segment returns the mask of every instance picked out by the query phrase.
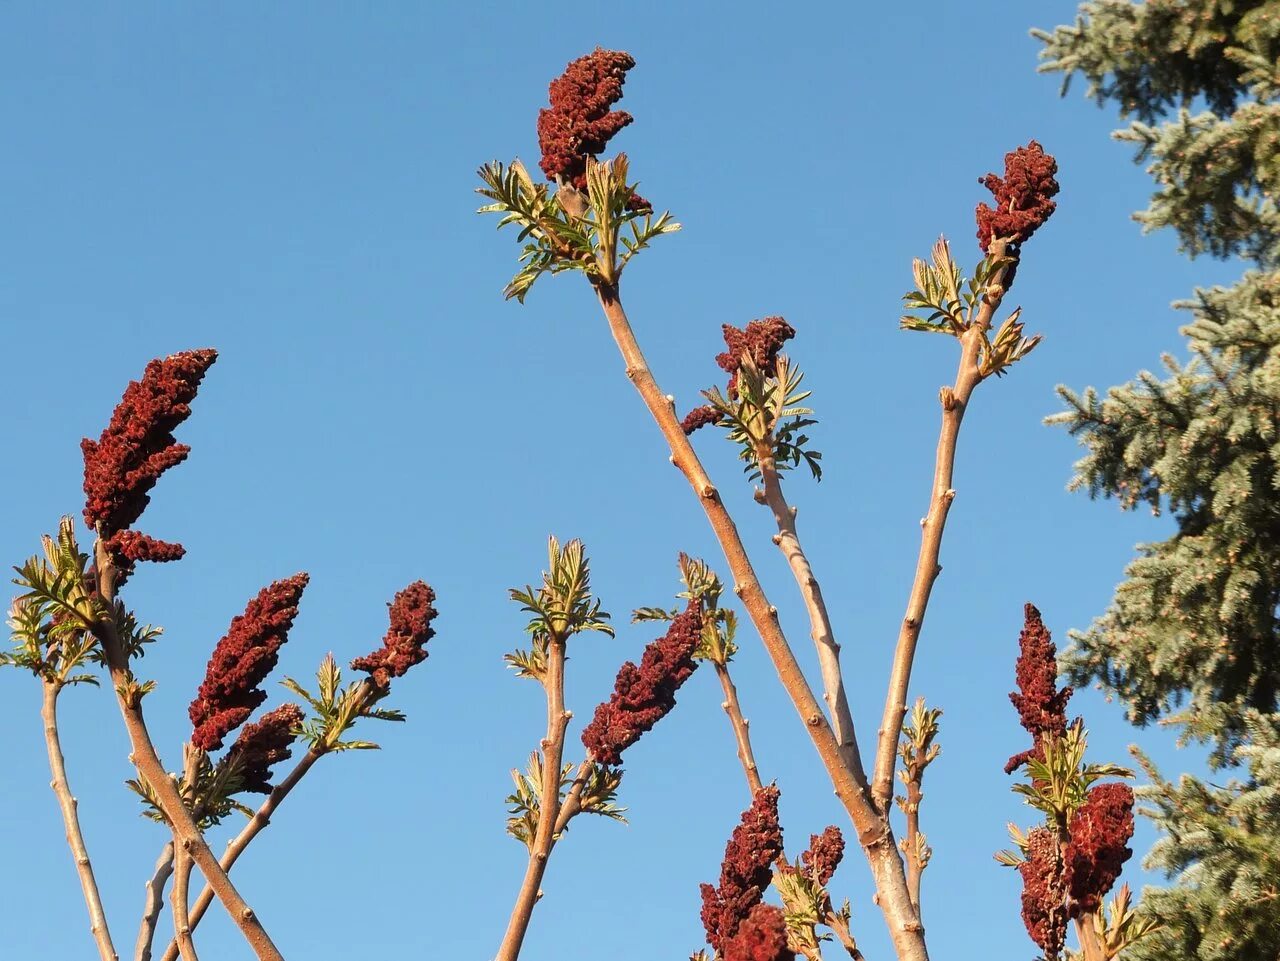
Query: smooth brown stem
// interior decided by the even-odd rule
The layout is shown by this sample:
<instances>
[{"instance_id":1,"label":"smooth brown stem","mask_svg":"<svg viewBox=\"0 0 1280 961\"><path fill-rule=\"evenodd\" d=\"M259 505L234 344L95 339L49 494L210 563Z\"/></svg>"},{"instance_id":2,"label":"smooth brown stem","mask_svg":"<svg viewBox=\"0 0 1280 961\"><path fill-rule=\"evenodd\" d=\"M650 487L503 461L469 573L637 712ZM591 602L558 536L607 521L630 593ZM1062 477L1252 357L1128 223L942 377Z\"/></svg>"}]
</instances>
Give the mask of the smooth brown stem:
<instances>
[{"instance_id":1,"label":"smooth brown stem","mask_svg":"<svg viewBox=\"0 0 1280 961\"><path fill-rule=\"evenodd\" d=\"M174 929L174 941L178 946L182 961L198 961L191 928L189 915L190 897L190 884L193 862L189 853L190 845L175 838L174 854L175 858L173 886L170 894ZM193 794L198 775L201 753L190 744L184 744L184 770L183 785ZM199 810L192 810L193 819L201 816ZM194 807L199 808L200 804L196 803Z\"/></svg>"},{"instance_id":2,"label":"smooth brown stem","mask_svg":"<svg viewBox=\"0 0 1280 961\"><path fill-rule=\"evenodd\" d=\"M221 870L228 873L252 840L268 826L273 813L319 758L327 752L311 748L298 762L286 777L278 783L239 834L230 842L220 861ZM193 932L197 927L215 898L214 888L207 882L191 907L189 923ZM170 941L163 956L163 961L175 961L180 956L176 942Z\"/></svg>"},{"instance_id":3,"label":"smooth brown stem","mask_svg":"<svg viewBox=\"0 0 1280 961\"><path fill-rule=\"evenodd\" d=\"M189 911L189 888L193 862L189 854L183 850L177 850L175 854L174 879L171 897L175 934L175 939L182 961L198 961L191 930Z\"/></svg>"},{"instance_id":4,"label":"smooth brown stem","mask_svg":"<svg viewBox=\"0 0 1280 961\"><path fill-rule=\"evenodd\" d=\"M95 624L94 631L101 644L132 749L131 759L141 777L150 786L179 846L184 846L203 874L260 961L285 961L254 912L235 887L210 849L158 755L147 729L138 693L112 615ZM115 567L110 553L100 538L94 548L101 595L110 605L115 599Z\"/></svg>"},{"instance_id":5,"label":"smooth brown stem","mask_svg":"<svg viewBox=\"0 0 1280 961\"><path fill-rule=\"evenodd\" d=\"M865 771L847 766L830 726L801 669L755 573L735 525L679 423L672 403L661 391L648 366L614 288L598 281L594 287L626 367L626 371L671 449L672 460L694 490L723 551L734 580L734 590L743 603L773 663L780 680L803 721L837 795L852 820L874 876L879 905L885 917L899 961L926 961L928 956L923 929L911 905L902 860L887 819L879 814L868 794Z\"/></svg>"},{"instance_id":6,"label":"smooth brown stem","mask_svg":"<svg viewBox=\"0 0 1280 961\"><path fill-rule=\"evenodd\" d=\"M762 478L764 502L773 514L778 533L773 539L786 559L803 598L810 622L811 636L816 648L824 690L823 699L827 704L836 741L846 765L852 770L863 769L854 723L843 683L840 661L840 646L836 641L820 586L799 539L795 521L796 509L787 503L772 449L764 447L757 450L757 458Z\"/></svg>"},{"instance_id":7,"label":"smooth brown stem","mask_svg":"<svg viewBox=\"0 0 1280 961\"><path fill-rule=\"evenodd\" d=\"M904 839L907 882L913 904L918 914L920 913L921 879L924 867L919 856L919 840L920 836L919 809L922 798L921 786L919 780L913 779L907 783L907 793L905 799L905 812L906 830Z\"/></svg>"},{"instance_id":8,"label":"smooth brown stem","mask_svg":"<svg viewBox=\"0 0 1280 961\"><path fill-rule=\"evenodd\" d=\"M157 924L163 905L163 897L166 884L174 872L174 845L171 839L164 846L157 860L152 877L145 884L146 896L143 915L135 948L135 961L150 961Z\"/></svg>"},{"instance_id":9,"label":"smooth brown stem","mask_svg":"<svg viewBox=\"0 0 1280 961\"><path fill-rule=\"evenodd\" d=\"M567 826L570 820L581 811L581 795L594 765L592 760L589 756L580 766L560 808L554 827L554 835L557 840Z\"/></svg>"},{"instance_id":10,"label":"smooth brown stem","mask_svg":"<svg viewBox=\"0 0 1280 961\"><path fill-rule=\"evenodd\" d=\"M564 709L564 668L565 650L563 640L553 636L548 641L547 677L545 685L547 696L547 731L542 743L542 781L538 822L524 878L513 907L505 935L496 956L496 961L514 961L518 957L536 904L541 894L541 884L557 835L556 828L561 808L560 783L565 735L571 714Z\"/></svg>"},{"instance_id":11,"label":"smooth brown stem","mask_svg":"<svg viewBox=\"0 0 1280 961\"><path fill-rule=\"evenodd\" d=\"M961 356L954 386L942 390L942 424L938 443L928 512L921 521L922 539L911 590L897 640L883 716L879 731L872 788L875 804L886 813L891 802L899 736L903 725L913 663L932 588L941 570L939 558L946 521L955 493L952 484L959 431L973 391L981 380L978 358L984 332L989 329L993 315L1004 295L1003 281L1009 268L1003 267L995 273L972 324L961 336ZM991 256L1003 256L1006 242L997 240L990 245Z\"/></svg>"},{"instance_id":12,"label":"smooth brown stem","mask_svg":"<svg viewBox=\"0 0 1280 961\"><path fill-rule=\"evenodd\" d=\"M1095 913L1089 912L1080 915L1074 922L1084 961L1109 961L1106 951L1095 929Z\"/></svg>"},{"instance_id":13,"label":"smooth brown stem","mask_svg":"<svg viewBox=\"0 0 1280 961\"><path fill-rule=\"evenodd\" d=\"M752 797L763 787L755 760L749 734L749 721L743 716L736 688L725 665L714 661L714 666L725 696L722 706L729 718L737 745L737 755L742 765Z\"/></svg>"},{"instance_id":14,"label":"smooth brown stem","mask_svg":"<svg viewBox=\"0 0 1280 961\"><path fill-rule=\"evenodd\" d=\"M61 748L57 714L57 699L62 687L61 681L45 679L43 683L43 695L41 715L52 777L50 785L58 801L64 825L66 839L74 859L90 920L91 932L102 961L119 961L113 945L92 865L81 829L78 816L78 802L72 793L67 779L64 756Z\"/></svg>"},{"instance_id":15,"label":"smooth brown stem","mask_svg":"<svg viewBox=\"0 0 1280 961\"><path fill-rule=\"evenodd\" d=\"M826 923L833 931L846 952L853 961L865 961L864 956L858 947L848 924L843 917L833 911L828 913Z\"/></svg>"}]
</instances>

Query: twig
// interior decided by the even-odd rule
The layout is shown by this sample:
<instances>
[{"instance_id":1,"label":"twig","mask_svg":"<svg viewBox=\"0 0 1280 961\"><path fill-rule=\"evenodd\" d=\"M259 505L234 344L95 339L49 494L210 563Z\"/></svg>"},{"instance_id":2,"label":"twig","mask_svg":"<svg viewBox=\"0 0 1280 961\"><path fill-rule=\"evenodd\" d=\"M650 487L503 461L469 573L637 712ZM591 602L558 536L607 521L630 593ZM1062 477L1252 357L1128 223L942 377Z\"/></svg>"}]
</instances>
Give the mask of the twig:
<instances>
[{"instance_id":1,"label":"twig","mask_svg":"<svg viewBox=\"0 0 1280 961\"><path fill-rule=\"evenodd\" d=\"M556 829L561 807L560 789L563 752L567 726L572 715L564 709L564 676L565 644L562 638L550 634L548 641L545 687L547 698L547 731L542 743L542 778L538 825L531 844L527 869L513 908L505 935L496 956L496 961L514 961L518 957L537 901L541 894L540 885L558 834Z\"/></svg>"},{"instance_id":2,"label":"twig","mask_svg":"<svg viewBox=\"0 0 1280 961\"><path fill-rule=\"evenodd\" d=\"M174 842L170 839L164 846L157 860L152 877L145 884L146 896L143 915L135 948L135 961L151 961L152 951L156 928L163 905L163 893L168 880L174 872Z\"/></svg>"},{"instance_id":3,"label":"twig","mask_svg":"<svg viewBox=\"0 0 1280 961\"><path fill-rule=\"evenodd\" d=\"M1086 912L1077 917L1074 922L1078 939L1082 950L1083 961L1108 961L1108 956L1095 928L1096 916L1095 912Z\"/></svg>"},{"instance_id":4,"label":"twig","mask_svg":"<svg viewBox=\"0 0 1280 961\"><path fill-rule=\"evenodd\" d=\"M78 801L72 794L67 778L60 740L57 717L57 699L63 685L61 681L45 679L43 683L43 695L41 715L52 777L50 785L57 798L63 819L66 838L75 862L91 923L91 930L102 961L118 961L118 956L114 948L93 869L78 819Z\"/></svg>"},{"instance_id":5,"label":"twig","mask_svg":"<svg viewBox=\"0 0 1280 961\"><path fill-rule=\"evenodd\" d=\"M734 592L739 596L767 650L784 687L805 724L837 795L851 818L874 875L880 907L886 919L899 961L925 961L928 957L922 927L911 904L902 860L886 817L881 816L869 797L865 773L860 767L851 769L845 762L834 735L778 623L776 613L764 593L732 519L676 418L674 409L657 384L641 351L614 287L598 279L593 284L630 378L671 449L672 460L693 488L719 542L735 581Z\"/></svg>"},{"instance_id":6,"label":"twig","mask_svg":"<svg viewBox=\"0 0 1280 961\"><path fill-rule=\"evenodd\" d=\"M269 823L273 813L317 760L328 752L311 748L298 762L286 777L278 783L239 834L230 842L220 861L221 870L228 873L249 844ZM214 889L207 881L191 908L189 921L192 932L197 927L215 898ZM161 961L175 961L179 956L179 950L175 941L170 941Z\"/></svg>"},{"instance_id":7,"label":"twig","mask_svg":"<svg viewBox=\"0 0 1280 961\"><path fill-rule=\"evenodd\" d=\"M174 855L175 859L173 886L170 894L174 927L174 937L183 961L198 961L191 928L189 912L189 889L193 862L189 852L191 846L184 841L180 842L175 838ZM184 784L190 788L196 784L199 759L199 753L191 744L184 744ZM193 811L193 817L199 816Z\"/></svg>"},{"instance_id":8,"label":"twig","mask_svg":"<svg viewBox=\"0 0 1280 961\"><path fill-rule=\"evenodd\" d=\"M562 803L554 825L554 835L557 840L567 826L570 820L581 811L581 794L594 767L593 760L589 757L580 764L573 781Z\"/></svg>"},{"instance_id":9,"label":"twig","mask_svg":"<svg viewBox=\"0 0 1280 961\"><path fill-rule=\"evenodd\" d=\"M846 765L852 770L863 770L854 724L843 683L840 661L840 646L836 641L820 586L800 542L795 521L797 509L787 504L773 453L766 445L756 451L763 487L763 500L773 514L778 531L773 540L785 557L803 597L811 627L811 635L817 651L824 692L823 698L829 709L836 741Z\"/></svg>"},{"instance_id":10,"label":"twig","mask_svg":"<svg viewBox=\"0 0 1280 961\"><path fill-rule=\"evenodd\" d=\"M943 414L928 512L921 522L922 539L912 586L896 646L885 707L879 732L872 789L875 805L886 813L892 797L898 741L903 723L914 657L933 585L942 570L938 562L947 516L955 495L952 483L959 430L973 391L981 380L978 359L984 333L990 328L992 318L1004 295L1003 283L1008 271L1008 264L995 272L973 323L961 336L961 356L954 386L941 390ZM992 257L1004 257L1006 244L997 238L990 246L989 252Z\"/></svg>"},{"instance_id":11,"label":"twig","mask_svg":"<svg viewBox=\"0 0 1280 961\"><path fill-rule=\"evenodd\" d=\"M749 734L749 721L743 716L736 688L729 674L727 665L716 661L714 666L725 696L722 706L728 716L733 729L737 745L737 755L742 765L752 797L763 787L754 756Z\"/></svg>"},{"instance_id":12,"label":"twig","mask_svg":"<svg viewBox=\"0 0 1280 961\"><path fill-rule=\"evenodd\" d=\"M840 914L834 911L829 911L824 922L830 927L852 961L865 961L864 956L859 949L851 932L849 922Z\"/></svg>"},{"instance_id":13,"label":"twig","mask_svg":"<svg viewBox=\"0 0 1280 961\"><path fill-rule=\"evenodd\" d=\"M137 686L131 674L113 617L109 616L94 624L94 632L100 641L132 748L130 757L140 776L153 790L157 803L168 822L179 845L188 846L187 851L208 881L260 961L285 961L254 912L232 883L209 848L157 753L146 726ZM100 537L94 547L100 594L110 605L115 599L115 565L110 553Z\"/></svg>"},{"instance_id":14,"label":"twig","mask_svg":"<svg viewBox=\"0 0 1280 961\"><path fill-rule=\"evenodd\" d=\"M171 897L175 931L175 939L182 961L198 961L191 930L189 914L189 886L193 862L186 850L175 854L174 880Z\"/></svg>"}]
</instances>

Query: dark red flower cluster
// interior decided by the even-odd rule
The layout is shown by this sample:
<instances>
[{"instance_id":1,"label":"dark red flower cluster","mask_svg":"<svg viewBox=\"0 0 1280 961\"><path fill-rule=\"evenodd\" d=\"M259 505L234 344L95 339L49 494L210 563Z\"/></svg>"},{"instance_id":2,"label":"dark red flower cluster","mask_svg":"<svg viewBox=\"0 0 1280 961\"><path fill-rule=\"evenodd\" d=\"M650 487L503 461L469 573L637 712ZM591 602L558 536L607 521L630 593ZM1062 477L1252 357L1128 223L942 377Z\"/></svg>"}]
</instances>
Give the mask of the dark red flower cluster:
<instances>
[{"instance_id":1,"label":"dark red flower cluster","mask_svg":"<svg viewBox=\"0 0 1280 961\"><path fill-rule=\"evenodd\" d=\"M1023 881L1022 916L1026 929L1031 937L1045 952L1047 958L1056 959L1064 948L1068 917L1065 902L1067 892L1064 877L1064 863L1059 841L1051 829L1041 826L1028 833L1026 859L1017 867Z\"/></svg>"},{"instance_id":2,"label":"dark red flower cluster","mask_svg":"<svg viewBox=\"0 0 1280 961\"><path fill-rule=\"evenodd\" d=\"M672 620L665 635L645 647L639 667L630 661L623 664L616 677L614 691L609 700L598 706L592 720L582 732L582 741L591 757L600 763L615 765L621 763L621 754L674 708L676 692L697 667L692 655L700 640L702 629L701 603L696 600Z\"/></svg>"},{"instance_id":3,"label":"dark red flower cluster","mask_svg":"<svg viewBox=\"0 0 1280 961\"><path fill-rule=\"evenodd\" d=\"M1054 177L1058 164L1053 156L1046 153L1038 142L1033 140L1025 147L1020 147L1005 155L1005 174L1002 178L991 172L978 180L994 195L994 208L982 202L976 209L977 235L982 251L986 254L994 238L1005 238L1019 244L1026 241L1054 212L1056 204L1051 198L1059 192L1059 185Z\"/></svg>"},{"instance_id":4,"label":"dark red flower cluster","mask_svg":"<svg viewBox=\"0 0 1280 961\"><path fill-rule=\"evenodd\" d=\"M1027 603L1024 609L1024 625L1019 638L1019 653L1016 664L1016 680L1019 690L1008 695L1019 714L1021 725L1034 737L1033 747L1011 757L1005 766L1005 773L1011 773L1031 758L1042 758L1042 740L1045 735L1064 736L1067 727L1066 706L1074 690L1069 685L1058 691L1056 648L1037 608Z\"/></svg>"},{"instance_id":5,"label":"dark red flower cluster","mask_svg":"<svg viewBox=\"0 0 1280 961\"><path fill-rule=\"evenodd\" d=\"M258 688L277 664L279 647L284 644L298 612L298 605L309 576L301 573L269 585L248 603L244 612L233 619L226 635L217 643L207 667L206 676L189 708L189 716L193 726L192 745L206 751L212 751L221 747L226 736L244 723L268 695Z\"/></svg>"},{"instance_id":6,"label":"dark red flower cluster","mask_svg":"<svg viewBox=\"0 0 1280 961\"><path fill-rule=\"evenodd\" d=\"M708 405L704 405L691 410L681 422L681 428L686 436L705 426L718 423L722 418L722 414L714 408Z\"/></svg>"},{"instance_id":7,"label":"dark red flower cluster","mask_svg":"<svg viewBox=\"0 0 1280 961\"><path fill-rule=\"evenodd\" d=\"M845 843L840 829L833 825L828 827L819 835L811 835L809 848L801 855L802 864L821 886L825 887L833 876L843 857Z\"/></svg>"},{"instance_id":8,"label":"dark red flower cluster","mask_svg":"<svg viewBox=\"0 0 1280 961\"><path fill-rule=\"evenodd\" d=\"M768 376L776 375L777 357L786 341L795 336L796 332L782 317L776 316L750 321L744 330L727 324L721 326L727 349L715 357L716 364L730 375L726 391L730 398L736 397L739 370L744 354L748 354L756 365ZM706 425L720 422L721 415L713 408L705 405L691 410L680 424L687 436Z\"/></svg>"},{"instance_id":9,"label":"dark red flower cluster","mask_svg":"<svg viewBox=\"0 0 1280 961\"><path fill-rule=\"evenodd\" d=\"M744 812L726 847L718 886L701 884L702 907L701 916L709 944L727 958L726 947L761 900L771 880L773 864L783 852L782 830L778 817L779 790L772 785L756 791L751 807Z\"/></svg>"},{"instance_id":10,"label":"dark red flower cluster","mask_svg":"<svg viewBox=\"0 0 1280 961\"><path fill-rule=\"evenodd\" d=\"M740 925L736 934L725 941L722 953L723 961L792 961L796 955L787 947L787 929L784 911L775 906L761 902L754 907Z\"/></svg>"},{"instance_id":11,"label":"dark red flower cluster","mask_svg":"<svg viewBox=\"0 0 1280 961\"><path fill-rule=\"evenodd\" d=\"M738 371L744 354L748 354L756 365L767 375L775 376L777 357L785 342L795 336L796 330L781 317L773 316L749 322L744 330L726 324L722 326L722 333L728 349L715 357L718 366L730 375L727 389L730 397L736 396Z\"/></svg>"},{"instance_id":12,"label":"dark red flower cluster","mask_svg":"<svg viewBox=\"0 0 1280 961\"><path fill-rule=\"evenodd\" d=\"M389 606L390 626L384 637L382 647L351 662L351 669L368 672L376 685L381 688L388 687L391 678L403 676L409 668L425 660L429 656L424 646L436 634L430 623L438 615L433 605L435 594L432 588L422 581L415 581L396 594Z\"/></svg>"},{"instance_id":13,"label":"dark red flower cluster","mask_svg":"<svg viewBox=\"0 0 1280 961\"><path fill-rule=\"evenodd\" d=\"M610 109L621 97L627 71L636 65L634 60L627 52L598 49L569 63L564 73L550 83L550 107L539 112L537 128L542 155L540 166L547 178L554 182L558 177L580 190L586 190L586 160L604 151L610 139L634 119L629 113Z\"/></svg>"},{"instance_id":14,"label":"dark red flower cluster","mask_svg":"<svg viewBox=\"0 0 1280 961\"><path fill-rule=\"evenodd\" d=\"M1088 793L1086 801L1074 814L1069 825L1070 840L1064 852L1068 885L1072 903L1072 917L1097 910L1120 875L1123 865L1133 853L1127 845L1134 832L1134 793L1128 784L1114 782L1094 786Z\"/></svg>"},{"instance_id":15,"label":"dark red flower cluster","mask_svg":"<svg viewBox=\"0 0 1280 961\"><path fill-rule=\"evenodd\" d=\"M191 414L190 404L206 371L216 361L216 350L204 349L183 352L149 362L140 381L131 381L97 443L85 437L81 444L84 462L85 522L100 533L118 568L118 584L128 577L136 561L171 561L184 556L181 544L163 542L129 529L149 504L149 493L163 472L185 460L191 448L176 442L172 432Z\"/></svg>"},{"instance_id":16,"label":"dark red flower cluster","mask_svg":"<svg viewBox=\"0 0 1280 961\"><path fill-rule=\"evenodd\" d=\"M270 767L291 757L291 746L295 738L295 731L303 721L304 715L299 705L288 703L266 714L257 722L246 725L228 752L227 761L238 766L242 792L269 794L271 790Z\"/></svg>"}]
</instances>

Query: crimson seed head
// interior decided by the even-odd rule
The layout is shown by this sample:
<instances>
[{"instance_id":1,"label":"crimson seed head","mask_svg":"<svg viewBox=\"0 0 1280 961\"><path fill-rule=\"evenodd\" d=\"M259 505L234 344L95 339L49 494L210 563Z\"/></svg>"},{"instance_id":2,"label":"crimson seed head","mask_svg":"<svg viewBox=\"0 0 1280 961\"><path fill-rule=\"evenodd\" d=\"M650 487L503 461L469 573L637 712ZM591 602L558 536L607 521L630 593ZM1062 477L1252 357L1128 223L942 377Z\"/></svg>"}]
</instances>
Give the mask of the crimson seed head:
<instances>
[{"instance_id":1,"label":"crimson seed head","mask_svg":"<svg viewBox=\"0 0 1280 961\"><path fill-rule=\"evenodd\" d=\"M721 420L723 415L714 408L708 405L703 405L692 410L681 422L681 428L686 436L690 435L705 426L717 423Z\"/></svg>"},{"instance_id":2,"label":"crimson seed head","mask_svg":"<svg viewBox=\"0 0 1280 961\"><path fill-rule=\"evenodd\" d=\"M368 672L377 686L383 688L388 686L391 678L403 676L409 668L425 660L429 656L424 646L436 634L430 623L438 614L432 604L436 597L432 588L422 581L416 581L397 593L389 606L390 625L384 637L382 647L351 662L351 669Z\"/></svg>"},{"instance_id":3,"label":"crimson seed head","mask_svg":"<svg viewBox=\"0 0 1280 961\"><path fill-rule=\"evenodd\" d=\"M1054 212L1057 206L1051 198L1059 192L1059 185L1053 175L1058 171L1055 158L1045 152L1039 143L1033 140L1025 147L1020 147L1005 155L1005 174L1002 178L991 172L978 181L993 193L995 208L981 202L976 209L977 235L982 251L986 254L994 238L1004 238L1019 244L1026 241Z\"/></svg>"},{"instance_id":4,"label":"crimson seed head","mask_svg":"<svg viewBox=\"0 0 1280 961\"><path fill-rule=\"evenodd\" d=\"M626 72L636 64L628 53L597 48L594 52L570 62L561 76L552 81L549 88L550 107L539 112L537 127L542 156L540 166L549 181L559 178L580 190L586 190L586 160L604 151L610 139L634 119L629 113L610 109L621 98Z\"/></svg>"},{"instance_id":5,"label":"crimson seed head","mask_svg":"<svg viewBox=\"0 0 1280 961\"><path fill-rule=\"evenodd\" d=\"M582 732L582 742L591 756L602 764L620 764L622 753L675 707L675 693L697 667L692 655L700 640L702 629L701 601L692 600L684 611L673 619L665 635L649 644L645 649L639 666L627 661L619 670L610 700L599 705L591 722Z\"/></svg>"},{"instance_id":6,"label":"crimson seed head","mask_svg":"<svg viewBox=\"0 0 1280 961\"><path fill-rule=\"evenodd\" d=\"M227 761L237 764L242 791L254 793L270 794L270 767L290 758L296 729L301 725L305 714L297 704L287 703L266 714L257 722L246 725L228 752Z\"/></svg>"},{"instance_id":7,"label":"crimson seed head","mask_svg":"<svg viewBox=\"0 0 1280 961\"><path fill-rule=\"evenodd\" d=\"M833 825L827 827L821 835L811 835L809 849L802 853L802 863L811 875L815 877L819 885L826 887L842 859L845 843L840 829Z\"/></svg>"},{"instance_id":8,"label":"crimson seed head","mask_svg":"<svg viewBox=\"0 0 1280 961\"><path fill-rule=\"evenodd\" d=\"M754 907L761 903L763 893L771 882L773 864L783 852L782 830L778 817L779 790L771 785L756 792L751 807L743 813L740 824L735 828L726 847L718 887L707 884L701 885L702 905L701 918L710 944L723 955L727 942L735 935Z\"/></svg>"},{"instance_id":9,"label":"crimson seed head","mask_svg":"<svg viewBox=\"0 0 1280 961\"><path fill-rule=\"evenodd\" d=\"M736 934L725 942L722 954L724 961L792 961L796 955L787 947L787 926L784 912L776 906L762 903L756 905L742 922Z\"/></svg>"},{"instance_id":10,"label":"crimson seed head","mask_svg":"<svg viewBox=\"0 0 1280 961\"><path fill-rule=\"evenodd\" d=\"M190 404L204 375L217 358L216 350L205 349L183 352L149 362L140 381L130 382L98 442L85 438L81 444L84 462L85 520L89 527L99 531L118 568L118 582L124 582L136 561L170 561L183 556L182 545L163 542L129 529L149 504L149 493L163 472L185 460L190 448L175 441L172 431L191 414Z\"/></svg>"},{"instance_id":11,"label":"crimson seed head","mask_svg":"<svg viewBox=\"0 0 1280 961\"><path fill-rule=\"evenodd\" d=\"M308 575L301 573L269 585L248 603L244 612L233 619L227 633L218 643L208 664L205 678L189 708L189 716L193 726L192 745L207 752L221 748L226 736L240 726L267 697L258 687L276 666L280 646L286 642L288 633L297 615L300 598L308 582Z\"/></svg>"},{"instance_id":12,"label":"crimson seed head","mask_svg":"<svg viewBox=\"0 0 1280 961\"><path fill-rule=\"evenodd\" d=\"M1016 664L1016 680L1019 690L1008 695L1019 714L1022 726L1034 737L1034 747L1010 758L1005 767L1005 773L1011 773L1029 759L1042 757L1041 741L1045 735L1063 736L1066 731L1066 706L1073 692L1071 687L1057 688L1056 648L1037 608L1030 603L1024 607L1024 625L1019 638L1019 654Z\"/></svg>"},{"instance_id":13,"label":"crimson seed head","mask_svg":"<svg viewBox=\"0 0 1280 961\"><path fill-rule=\"evenodd\" d=\"M1128 785L1117 782L1097 785L1090 789L1085 802L1074 814L1069 825L1070 840L1064 853L1073 917L1097 910L1119 876L1123 865L1133 854L1127 844L1134 832L1134 793Z\"/></svg>"},{"instance_id":14,"label":"crimson seed head","mask_svg":"<svg viewBox=\"0 0 1280 961\"><path fill-rule=\"evenodd\" d=\"M1033 941L1043 949L1049 958L1058 958L1064 948L1068 918L1065 904L1066 890L1063 859L1058 840L1052 831L1045 827L1037 827L1027 835L1026 859L1017 867L1023 881L1022 916L1026 929Z\"/></svg>"},{"instance_id":15,"label":"crimson seed head","mask_svg":"<svg viewBox=\"0 0 1280 961\"><path fill-rule=\"evenodd\" d=\"M737 377L744 353L749 355L754 363L768 376L775 376L777 357L784 343L797 333L782 317L774 316L749 322L745 329L739 329L727 324L721 326L727 350L716 357L716 362L723 370L731 375L728 385L729 396L736 396Z\"/></svg>"}]
</instances>

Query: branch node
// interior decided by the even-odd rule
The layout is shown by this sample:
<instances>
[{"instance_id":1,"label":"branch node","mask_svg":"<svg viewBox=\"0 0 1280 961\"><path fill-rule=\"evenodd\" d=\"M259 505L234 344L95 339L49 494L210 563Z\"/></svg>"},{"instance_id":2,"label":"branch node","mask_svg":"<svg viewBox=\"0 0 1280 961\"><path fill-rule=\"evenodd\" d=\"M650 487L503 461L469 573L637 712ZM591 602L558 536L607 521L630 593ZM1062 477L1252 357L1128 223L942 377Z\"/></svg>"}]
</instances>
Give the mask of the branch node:
<instances>
[{"instance_id":1,"label":"branch node","mask_svg":"<svg viewBox=\"0 0 1280 961\"><path fill-rule=\"evenodd\" d=\"M715 499L717 496L717 491L713 484L707 483L701 487L699 492L702 497L708 499Z\"/></svg>"},{"instance_id":2,"label":"branch node","mask_svg":"<svg viewBox=\"0 0 1280 961\"><path fill-rule=\"evenodd\" d=\"M775 545L780 545L782 540L782 534L774 534L771 538L772 543Z\"/></svg>"}]
</instances>

